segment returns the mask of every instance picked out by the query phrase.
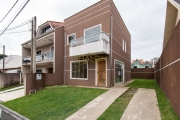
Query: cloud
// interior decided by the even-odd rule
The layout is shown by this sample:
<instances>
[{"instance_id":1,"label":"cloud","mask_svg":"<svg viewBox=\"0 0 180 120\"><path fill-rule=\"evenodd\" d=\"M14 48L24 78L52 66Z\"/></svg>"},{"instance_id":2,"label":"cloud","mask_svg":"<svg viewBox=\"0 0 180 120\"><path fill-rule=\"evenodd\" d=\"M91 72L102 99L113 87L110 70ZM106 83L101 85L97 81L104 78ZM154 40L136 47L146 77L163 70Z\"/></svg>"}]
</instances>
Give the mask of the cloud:
<instances>
[{"instance_id":1,"label":"cloud","mask_svg":"<svg viewBox=\"0 0 180 120\"><path fill-rule=\"evenodd\" d=\"M151 1L143 0L114 0L114 2L129 31L131 35L132 46L131 53L132 59L139 59L141 58L145 60L149 60L155 57L160 56L162 49L162 45L164 29L165 21L166 4L167 0L149 0ZM37 16L37 24L40 25L48 20L61 21L70 16L95 3L100 0L31 0L27 6L13 23L10 27L17 25L30 19L34 16ZM0 46L4 45L6 45L6 54L14 54L21 55L21 44L31 38L30 32L27 33L11 34L6 34L0 37ZM4 14L8 11L15 1L16 0L0 0L0 12L1 10L0 18L2 18ZM0 28L3 29L7 24L23 2L25 0L19 0L18 4L4 22L0 24ZM29 29L28 24L20 29L14 31L24 30L25 29ZM0 48L0 53L2 53L1 46Z\"/></svg>"}]
</instances>

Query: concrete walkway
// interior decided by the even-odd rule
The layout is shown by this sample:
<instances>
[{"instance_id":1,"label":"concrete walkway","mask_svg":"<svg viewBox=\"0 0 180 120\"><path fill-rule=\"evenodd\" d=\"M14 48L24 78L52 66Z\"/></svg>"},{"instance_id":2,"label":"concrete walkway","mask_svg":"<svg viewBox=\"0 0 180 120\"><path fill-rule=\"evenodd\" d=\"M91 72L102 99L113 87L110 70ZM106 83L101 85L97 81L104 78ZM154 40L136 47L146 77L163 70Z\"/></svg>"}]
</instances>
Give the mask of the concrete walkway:
<instances>
[{"instance_id":1,"label":"concrete walkway","mask_svg":"<svg viewBox=\"0 0 180 120\"><path fill-rule=\"evenodd\" d=\"M161 120L160 113L156 96L156 93L154 89L145 89L139 88L133 97L125 111L121 119L119 120Z\"/></svg>"},{"instance_id":2,"label":"concrete walkway","mask_svg":"<svg viewBox=\"0 0 180 120\"><path fill-rule=\"evenodd\" d=\"M24 88L24 84L23 86L21 86L9 89L2 91L0 91L0 94L5 93L16 90L23 89Z\"/></svg>"},{"instance_id":3,"label":"concrete walkway","mask_svg":"<svg viewBox=\"0 0 180 120\"><path fill-rule=\"evenodd\" d=\"M7 101L11 100L24 96L24 89L19 89L21 90L17 90L10 92L8 92L0 94L0 101L4 102Z\"/></svg>"},{"instance_id":4,"label":"concrete walkway","mask_svg":"<svg viewBox=\"0 0 180 120\"><path fill-rule=\"evenodd\" d=\"M84 120L82 119L91 120L96 120L110 105L120 96L129 88L127 87L122 87L124 88L116 87L114 88L113 88L101 95L96 98L82 108L76 112L72 115L67 118L66 120L80 120L78 119Z\"/></svg>"}]
</instances>

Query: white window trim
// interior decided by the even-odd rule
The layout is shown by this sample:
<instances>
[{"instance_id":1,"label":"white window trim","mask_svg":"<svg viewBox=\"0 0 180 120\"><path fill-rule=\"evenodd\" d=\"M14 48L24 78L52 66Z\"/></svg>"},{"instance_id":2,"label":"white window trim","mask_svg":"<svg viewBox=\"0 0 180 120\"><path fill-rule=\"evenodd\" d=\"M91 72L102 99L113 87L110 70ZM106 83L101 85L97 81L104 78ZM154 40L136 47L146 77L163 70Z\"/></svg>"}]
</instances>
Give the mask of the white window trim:
<instances>
[{"instance_id":1,"label":"white window trim","mask_svg":"<svg viewBox=\"0 0 180 120\"><path fill-rule=\"evenodd\" d=\"M125 54L126 52L126 40L125 42Z\"/></svg>"},{"instance_id":2,"label":"white window trim","mask_svg":"<svg viewBox=\"0 0 180 120\"><path fill-rule=\"evenodd\" d=\"M68 40L69 36L75 35L75 40L76 38L76 33L72 33L72 34L67 35L67 41L66 41L68 45L69 43L69 38Z\"/></svg>"},{"instance_id":3,"label":"white window trim","mask_svg":"<svg viewBox=\"0 0 180 120\"><path fill-rule=\"evenodd\" d=\"M81 61L70 61L70 79L77 80L88 80L88 61L84 60L79 60ZM72 78L72 63L77 63L78 62L87 62L87 78Z\"/></svg>"},{"instance_id":4,"label":"white window trim","mask_svg":"<svg viewBox=\"0 0 180 120\"><path fill-rule=\"evenodd\" d=\"M107 86L107 58L98 58L100 59L96 59L96 63L95 68L96 66L95 75L95 86L98 86L98 75L97 77L98 73L97 75L98 67L98 62L97 64L98 61L97 60L101 59L105 59L106 61L106 88Z\"/></svg>"},{"instance_id":5,"label":"white window trim","mask_svg":"<svg viewBox=\"0 0 180 120\"><path fill-rule=\"evenodd\" d=\"M120 61L116 59L114 59L114 86L120 84L124 83L125 81L125 66L124 62ZM115 77L115 63L116 61L121 63L122 65L123 63L123 82L116 84Z\"/></svg>"},{"instance_id":6,"label":"white window trim","mask_svg":"<svg viewBox=\"0 0 180 120\"><path fill-rule=\"evenodd\" d=\"M99 24L85 29L84 30L84 38L85 36L85 31L86 31L95 27L100 26L100 32L102 32L102 24Z\"/></svg>"}]
</instances>

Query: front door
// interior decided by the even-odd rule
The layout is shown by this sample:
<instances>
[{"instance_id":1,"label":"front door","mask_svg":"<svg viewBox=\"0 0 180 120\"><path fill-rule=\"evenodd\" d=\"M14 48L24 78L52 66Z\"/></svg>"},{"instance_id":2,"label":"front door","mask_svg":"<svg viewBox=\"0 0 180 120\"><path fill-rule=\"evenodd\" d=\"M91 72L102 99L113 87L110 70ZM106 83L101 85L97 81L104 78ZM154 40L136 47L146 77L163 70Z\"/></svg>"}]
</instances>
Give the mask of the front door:
<instances>
[{"instance_id":1,"label":"front door","mask_svg":"<svg viewBox=\"0 0 180 120\"><path fill-rule=\"evenodd\" d=\"M97 86L107 87L106 86L106 60L104 59L100 59L98 60L97 61Z\"/></svg>"}]
</instances>

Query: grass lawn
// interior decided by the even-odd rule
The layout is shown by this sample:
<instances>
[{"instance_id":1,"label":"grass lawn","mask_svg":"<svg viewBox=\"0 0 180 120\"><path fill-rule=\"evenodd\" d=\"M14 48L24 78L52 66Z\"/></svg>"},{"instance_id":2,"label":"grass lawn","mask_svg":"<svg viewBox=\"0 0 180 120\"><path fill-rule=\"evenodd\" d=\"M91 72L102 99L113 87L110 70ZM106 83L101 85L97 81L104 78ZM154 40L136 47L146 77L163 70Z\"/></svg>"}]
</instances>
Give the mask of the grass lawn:
<instances>
[{"instance_id":1,"label":"grass lawn","mask_svg":"<svg viewBox=\"0 0 180 120\"><path fill-rule=\"evenodd\" d=\"M134 89L135 88L130 88L130 89L126 91L123 95L116 99L115 102L113 102L110 106L98 119L99 120L120 120L120 119L124 112L126 108L133 96L137 90L136 88Z\"/></svg>"},{"instance_id":2,"label":"grass lawn","mask_svg":"<svg viewBox=\"0 0 180 120\"><path fill-rule=\"evenodd\" d=\"M39 91L35 94L34 94L10 101L2 103L4 105L15 111L16 111L21 114L32 120L62 120L66 118L78 110L96 97L103 93L107 91L108 90L100 89L86 88L67 86L56 86L52 87L48 87L43 89L44 90Z\"/></svg>"},{"instance_id":3,"label":"grass lawn","mask_svg":"<svg viewBox=\"0 0 180 120\"><path fill-rule=\"evenodd\" d=\"M0 91L2 91L10 89L21 86L23 85L13 85L11 86L5 87L0 89Z\"/></svg>"},{"instance_id":4,"label":"grass lawn","mask_svg":"<svg viewBox=\"0 0 180 120\"><path fill-rule=\"evenodd\" d=\"M157 84L156 81L152 80L140 80L136 79L134 82L128 85L127 86L127 87L134 88L142 88L155 89L157 96L158 104L161 114L161 119L164 120L180 120L176 114L175 113L171 105L163 92Z\"/></svg>"}]
</instances>

